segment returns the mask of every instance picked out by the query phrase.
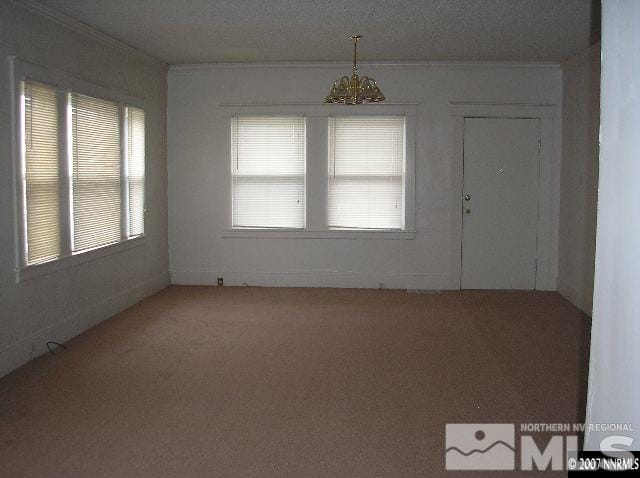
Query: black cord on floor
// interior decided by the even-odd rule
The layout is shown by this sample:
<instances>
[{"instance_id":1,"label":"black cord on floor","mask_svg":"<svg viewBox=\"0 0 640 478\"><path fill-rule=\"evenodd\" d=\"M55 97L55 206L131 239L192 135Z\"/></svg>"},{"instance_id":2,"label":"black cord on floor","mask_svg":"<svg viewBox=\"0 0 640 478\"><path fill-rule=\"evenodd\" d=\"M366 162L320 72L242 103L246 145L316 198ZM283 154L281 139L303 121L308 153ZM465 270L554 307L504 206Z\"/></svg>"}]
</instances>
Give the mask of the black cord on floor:
<instances>
[{"instance_id":1,"label":"black cord on floor","mask_svg":"<svg viewBox=\"0 0 640 478\"><path fill-rule=\"evenodd\" d=\"M67 348L66 346L57 342L53 341L49 341L45 343L49 351L52 355L55 355L54 348L51 347L52 344L56 346L66 350Z\"/></svg>"}]
</instances>

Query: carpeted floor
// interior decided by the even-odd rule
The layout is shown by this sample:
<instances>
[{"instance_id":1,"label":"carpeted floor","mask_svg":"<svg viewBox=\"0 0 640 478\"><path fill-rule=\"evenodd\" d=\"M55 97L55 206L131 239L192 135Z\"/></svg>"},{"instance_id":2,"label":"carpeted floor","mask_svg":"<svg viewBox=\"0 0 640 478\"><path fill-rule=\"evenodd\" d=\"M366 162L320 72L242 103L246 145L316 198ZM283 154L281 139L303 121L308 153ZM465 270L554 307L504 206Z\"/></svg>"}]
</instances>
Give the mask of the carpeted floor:
<instances>
[{"instance_id":1,"label":"carpeted floor","mask_svg":"<svg viewBox=\"0 0 640 478\"><path fill-rule=\"evenodd\" d=\"M445 472L445 423L452 422L566 423L580 420L584 411L590 320L556 293L490 292L449 292L438 294L410 294L400 291L329 289L287 289L172 286L69 342L67 350L39 358L0 380L0 475L9 477L322 476L461 476L493 477L496 473ZM536 475L531 473L500 472L499 477Z\"/></svg>"}]
</instances>

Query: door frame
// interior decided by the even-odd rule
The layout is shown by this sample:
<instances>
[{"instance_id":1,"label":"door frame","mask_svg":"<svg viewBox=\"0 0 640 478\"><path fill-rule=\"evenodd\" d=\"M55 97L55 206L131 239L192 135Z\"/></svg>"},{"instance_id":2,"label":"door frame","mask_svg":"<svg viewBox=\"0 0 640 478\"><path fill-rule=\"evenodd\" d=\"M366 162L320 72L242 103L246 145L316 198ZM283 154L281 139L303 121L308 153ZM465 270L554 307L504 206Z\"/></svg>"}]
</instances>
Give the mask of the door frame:
<instances>
[{"instance_id":1,"label":"door frame","mask_svg":"<svg viewBox=\"0 0 640 478\"><path fill-rule=\"evenodd\" d=\"M471 103L451 102L449 106L453 141L451 159L451 206L450 214L452 254L450 260L450 275L453 289L461 289L462 263L462 208L464 149L464 118L507 118L538 119L540 123L540 139L538 207L535 290L556 290L558 254L557 256L559 218L559 162L555 127L557 106L552 104L512 104L490 103Z\"/></svg>"}]
</instances>

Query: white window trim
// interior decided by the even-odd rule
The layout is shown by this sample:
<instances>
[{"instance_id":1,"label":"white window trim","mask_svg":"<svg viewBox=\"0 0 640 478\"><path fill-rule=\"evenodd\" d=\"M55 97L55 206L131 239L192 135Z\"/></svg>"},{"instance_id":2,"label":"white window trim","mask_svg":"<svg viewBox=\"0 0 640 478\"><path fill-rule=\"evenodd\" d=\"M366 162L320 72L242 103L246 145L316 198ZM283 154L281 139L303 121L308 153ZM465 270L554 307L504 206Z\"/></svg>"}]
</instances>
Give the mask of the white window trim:
<instances>
[{"instance_id":1,"label":"white window trim","mask_svg":"<svg viewBox=\"0 0 640 478\"><path fill-rule=\"evenodd\" d=\"M373 239L396 240L408 240L415 239L416 235L416 231L398 230L363 229L355 230L325 230L319 231L291 229L241 229L237 228L232 230L225 230L222 235L223 238L246 238L279 239Z\"/></svg>"},{"instance_id":2,"label":"white window trim","mask_svg":"<svg viewBox=\"0 0 640 478\"><path fill-rule=\"evenodd\" d=\"M21 119L21 82L25 80L37 81L55 87L60 95L68 91L111 101L145 110L145 101L126 92L88 82L77 78L63 71L38 65L15 57L9 57L10 73L13 175L14 220L15 278L18 283L31 278L41 276L146 244L146 234L125 239L89 250L74 252L67 250L61 250L61 256L50 261L30 265L26 263L25 195L21 172L22 167L21 146L22 142ZM60 232L64 239L70 234L72 218L67 210L61 210L61 221L65 223ZM60 147L66 149L66 138L62 136L66 128L61 128ZM145 195L145 216L147 208ZM61 110L60 115L67 114ZM65 184L61 190L66 191Z\"/></svg>"},{"instance_id":3,"label":"white window trim","mask_svg":"<svg viewBox=\"0 0 640 478\"><path fill-rule=\"evenodd\" d=\"M226 209L227 213L227 224L221 235L222 238L324 239L415 239L415 168L417 103L375 103L355 106L316 104L220 104L220 112L230 129L233 116L302 116L306 118L306 227L301 229L233 228L231 215L232 207L231 184L231 172L226 180L228 189ZM328 160L328 117L361 116L384 116L397 115L406 117L406 131L405 184L404 193L405 207L404 230L390 230L378 229L372 230L350 229L341 230L329 229L327 224ZM231 152L230 134L225 156L230 158Z\"/></svg>"},{"instance_id":4,"label":"white window trim","mask_svg":"<svg viewBox=\"0 0 640 478\"><path fill-rule=\"evenodd\" d=\"M87 250L46 262L34 264L16 270L16 281L20 282L70 268L131 249L145 245L147 241L147 236L141 235L132 238L110 244Z\"/></svg>"}]
</instances>

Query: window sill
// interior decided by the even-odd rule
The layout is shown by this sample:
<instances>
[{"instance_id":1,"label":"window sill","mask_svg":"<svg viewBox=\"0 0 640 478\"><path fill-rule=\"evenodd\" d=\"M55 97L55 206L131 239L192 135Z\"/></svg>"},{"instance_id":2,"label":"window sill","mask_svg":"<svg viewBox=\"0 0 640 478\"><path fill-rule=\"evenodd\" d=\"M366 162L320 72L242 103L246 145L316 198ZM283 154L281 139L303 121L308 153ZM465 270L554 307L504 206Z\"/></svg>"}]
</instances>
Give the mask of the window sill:
<instances>
[{"instance_id":1,"label":"window sill","mask_svg":"<svg viewBox=\"0 0 640 478\"><path fill-rule=\"evenodd\" d=\"M81 252L76 253L70 256L63 257L44 263L30 265L15 271L17 283L65 269L70 268L111 255L144 245L147 241L147 236L143 235L117 243L107 245Z\"/></svg>"},{"instance_id":2,"label":"window sill","mask_svg":"<svg viewBox=\"0 0 640 478\"><path fill-rule=\"evenodd\" d=\"M232 230L225 230L222 235L223 238L253 238L264 239L268 238L279 239L368 239L391 240L412 240L416 238L416 231L384 230L329 230L317 231L290 229L234 229Z\"/></svg>"}]
</instances>

